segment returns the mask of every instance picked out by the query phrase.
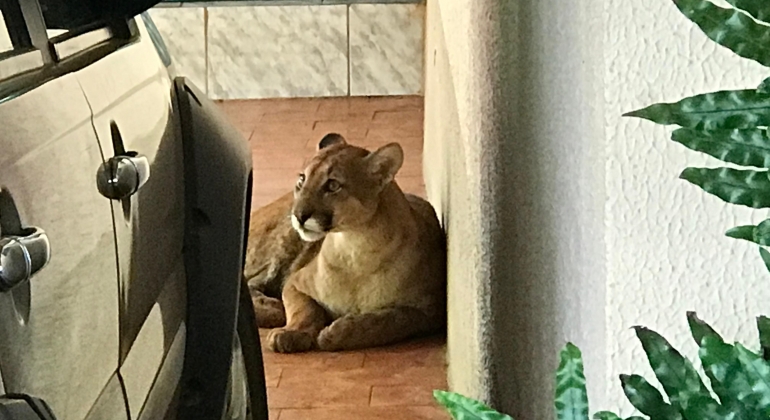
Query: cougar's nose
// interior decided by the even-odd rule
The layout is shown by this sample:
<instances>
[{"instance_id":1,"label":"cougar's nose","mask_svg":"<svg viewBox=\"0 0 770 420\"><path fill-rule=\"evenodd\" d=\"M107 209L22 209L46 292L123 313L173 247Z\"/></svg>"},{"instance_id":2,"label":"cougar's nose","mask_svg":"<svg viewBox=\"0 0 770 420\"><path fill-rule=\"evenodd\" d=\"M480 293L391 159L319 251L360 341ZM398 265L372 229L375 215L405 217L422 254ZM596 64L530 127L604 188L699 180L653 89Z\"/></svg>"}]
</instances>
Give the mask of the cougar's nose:
<instances>
[{"instance_id":1,"label":"cougar's nose","mask_svg":"<svg viewBox=\"0 0 770 420\"><path fill-rule=\"evenodd\" d=\"M309 211L295 211L295 216L298 221L300 225L304 225L304 224L312 215L313 214Z\"/></svg>"}]
</instances>

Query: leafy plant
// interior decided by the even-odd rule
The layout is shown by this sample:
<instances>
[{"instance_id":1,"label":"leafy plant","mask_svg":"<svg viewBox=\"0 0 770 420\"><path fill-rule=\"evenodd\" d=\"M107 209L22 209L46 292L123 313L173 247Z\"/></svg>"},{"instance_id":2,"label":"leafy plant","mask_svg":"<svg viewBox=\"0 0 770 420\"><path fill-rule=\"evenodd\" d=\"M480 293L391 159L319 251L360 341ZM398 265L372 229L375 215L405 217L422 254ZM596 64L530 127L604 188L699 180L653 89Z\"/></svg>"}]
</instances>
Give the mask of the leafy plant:
<instances>
[{"instance_id":1,"label":"leafy plant","mask_svg":"<svg viewBox=\"0 0 770 420\"><path fill-rule=\"evenodd\" d=\"M567 420L588 419L588 400L581 352L574 344L568 343L560 353L560 363L556 375L556 389L555 406L558 420ZM510 416L496 411L476 400L468 398L456 393L436 390L433 397L452 415L455 420L514 420ZM617 419L611 413L607 413L610 417L595 417L602 419ZM597 416L606 415L603 413L597 413Z\"/></svg>"},{"instance_id":2,"label":"leafy plant","mask_svg":"<svg viewBox=\"0 0 770 420\"><path fill-rule=\"evenodd\" d=\"M763 355L752 352L739 343L729 344L710 326L691 312L686 315L692 336L699 347L698 353L707 381L697 372L690 361L685 358L658 333L643 327L635 327L636 336L640 341L657 380L661 386L663 393L639 375L620 375L620 381L624 392L629 401L644 417L634 416L626 419L675 420L751 420L770 419L770 363ZM560 363L556 375L555 406L557 420L589 420L589 411L582 357L579 349L569 342L560 353ZM514 420L509 416L498 412L475 400L453 393L436 390L434 395L439 404L445 407L455 420ZM766 355L770 353L770 318L758 317L757 324L762 351ZM592 415L595 420L623 420L616 413L603 411Z\"/></svg>"},{"instance_id":3,"label":"leafy plant","mask_svg":"<svg viewBox=\"0 0 770 420\"><path fill-rule=\"evenodd\" d=\"M770 125L770 77L757 88L731 91L719 91L692 96L673 103L658 103L623 115L646 119L659 124L680 126L671 135L672 140L692 150L703 153L731 164L756 169L714 168L687 167L679 177L726 202L756 208L770 208L770 135L767 130ZM763 0L726 0L732 7L722 8L706 0L672 0L678 9L701 29L710 39L741 57L755 61L766 67L770 67L770 3ZM770 246L770 218L757 225L746 225L727 230L726 235L730 237L750 241L759 245L761 258L770 271L770 252L761 247Z\"/></svg>"}]
</instances>

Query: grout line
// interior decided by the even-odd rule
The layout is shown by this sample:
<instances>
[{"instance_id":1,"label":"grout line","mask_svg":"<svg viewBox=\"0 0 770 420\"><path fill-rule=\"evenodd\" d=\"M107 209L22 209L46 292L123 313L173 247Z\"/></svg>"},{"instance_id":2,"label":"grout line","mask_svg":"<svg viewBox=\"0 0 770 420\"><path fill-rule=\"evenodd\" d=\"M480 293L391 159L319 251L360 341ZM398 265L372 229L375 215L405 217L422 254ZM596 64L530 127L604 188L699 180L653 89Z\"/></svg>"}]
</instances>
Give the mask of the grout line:
<instances>
[{"instance_id":1,"label":"grout line","mask_svg":"<svg viewBox=\"0 0 770 420\"><path fill-rule=\"evenodd\" d=\"M347 4L346 11L346 25L347 47L347 96L350 97L352 91L351 87L352 73L351 49L350 36L350 10L351 6Z\"/></svg>"},{"instance_id":2,"label":"grout line","mask_svg":"<svg viewBox=\"0 0 770 420\"><path fill-rule=\"evenodd\" d=\"M281 368L280 371L277 383L276 382L276 387L277 389L280 385L283 377L284 369L285 368Z\"/></svg>"},{"instance_id":3,"label":"grout line","mask_svg":"<svg viewBox=\"0 0 770 420\"><path fill-rule=\"evenodd\" d=\"M208 8L204 6L203 10L204 30L204 54L205 84L204 91L208 97L210 95L209 88L210 83L209 82L210 75L209 74L209 40L208 25L209 21Z\"/></svg>"},{"instance_id":4,"label":"grout line","mask_svg":"<svg viewBox=\"0 0 770 420\"><path fill-rule=\"evenodd\" d=\"M372 398L373 394L373 390L374 386L370 385L370 389L368 402L368 406L371 407Z\"/></svg>"}]
</instances>

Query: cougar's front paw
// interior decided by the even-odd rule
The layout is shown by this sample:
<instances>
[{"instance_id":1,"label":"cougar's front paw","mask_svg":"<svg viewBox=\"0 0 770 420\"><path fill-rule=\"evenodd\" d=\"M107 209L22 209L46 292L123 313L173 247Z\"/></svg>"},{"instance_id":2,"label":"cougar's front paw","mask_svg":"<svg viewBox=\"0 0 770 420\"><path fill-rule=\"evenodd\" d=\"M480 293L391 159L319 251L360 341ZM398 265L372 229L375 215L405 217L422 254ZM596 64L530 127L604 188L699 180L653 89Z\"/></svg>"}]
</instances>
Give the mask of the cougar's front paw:
<instances>
[{"instance_id":1,"label":"cougar's front paw","mask_svg":"<svg viewBox=\"0 0 770 420\"><path fill-rule=\"evenodd\" d=\"M323 351L337 351L344 350L353 346L351 333L353 333L354 317L350 316L345 316L334 321L320 332L317 340L319 349Z\"/></svg>"},{"instance_id":2,"label":"cougar's front paw","mask_svg":"<svg viewBox=\"0 0 770 420\"><path fill-rule=\"evenodd\" d=\"M315 341L313 335L308 332L293 330L289 330L282 328L271 330L267 337L268 343L268 347L273 351L279 353L291 353L302 352L310 350L313 348Z\"/></svg>"}]
</instances>

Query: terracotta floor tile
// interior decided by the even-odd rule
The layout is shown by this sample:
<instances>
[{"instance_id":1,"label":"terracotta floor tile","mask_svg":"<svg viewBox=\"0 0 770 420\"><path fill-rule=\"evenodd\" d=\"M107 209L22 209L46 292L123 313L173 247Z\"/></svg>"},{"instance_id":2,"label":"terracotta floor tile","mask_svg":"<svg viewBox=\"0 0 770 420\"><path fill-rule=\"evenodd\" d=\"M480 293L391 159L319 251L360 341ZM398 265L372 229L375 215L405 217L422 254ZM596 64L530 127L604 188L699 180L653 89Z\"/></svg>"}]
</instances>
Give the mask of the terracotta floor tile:
<instances>
[{"instance_id":1,"label":"terracotta floor tile","mask_svg":"<svg viewBox=\"0 0 770 420\"><path fill-rule=\"evenodd\" d=\"M361 144L366 137L368 129L368 125L366 122L350 121L322 121L324 120L314 122L313 131L316 138L312 138L310 146L315 147L320 139L328 133L336 133L340 134L347 139L348 142L355 144Z\"/></svg>"},{"instance_id":2,"label":"terracotta floor tile","mask_svg":"<svg viewBox=\"0 0 770 420\"><path fill-rule=\"evenodd\" d=\"M407 108L409 109L389 110L381 110L375 111L372 120L374 123L396 124L402 124L406 121L412 122L417 120L422 121L424 117L423 109L419 108Z\"/></svg>"},{"instance_id":3,"label":"terracotta floor tile","mask_svg":"<svg viewBox=\"0 0 770 420\"><path fill-rule=\"evenodd\" d=\"M370 406L374 407L381 406L428 406L434 404L433 393L434 388L408 385L399 385L397 386L373 386L370 401Z\"/></svg>"},{"instance_id":4,"label":"terracotta floor tile","mask_svg":"<svg viewBox=\"0 0 770 420\"><path fill-rule=\"evenodd\" d=\"M324 102L324 98L281 98L281 99L264 100L265 114L269 114L285 112L299 112L314 113L319 109L320 104ZM264 102L260 100L250 101L253 102Z\"/></svg>"},{"instance_id":5,"label":"terracotta floor tile","mask_svg":"<svg viewBox=\"0 0 770 420\"><path fill-rule=\"evenodd\" d=\"M251 120L255 122L259 121L265 112L265 105L259 101L226 101L222 102L219 102L220 109L222 109L227 116L232 120Z\"/></svg>"},{"instance_id":6,"label":"terracotta floor tile","mask_svg":"<svg viewBox=\"0 0 770 420\"><path fill-rule=\"evenodd\" d=\"M251 208L254 210L267 205L279 198L280 198L280 194L262 194L256 195L252 198L252 204Z\"/></svg>"},{"instance_id":7,"label":"terracotta floor tile","mask_svg":"<svg viewBox=\"0 0 770 420\"><path fill-rule=\"evenodd\" d=\"M249 141L253 132L253 129L241 129L243 130L238 130L245 141Z\"/></svg>"},{"instance_id":8,"label":"terracotta floor tile","mask_svg":"<svg viewBox=\"0 0 770 420\"><path fill-rule=\"evenodd\" d=\"M381 111L391 111L411 108L424 109L424 98L421 96L382 96L378 97L369 97L368 102L373 109Z\"/></svg>"},{"instance_id":9,"label":"terracotta floor tile","mask_svg":"<svg viewBox=\"0 0 770 420\"><path fill-rule=\"evenodd\" d=\"M284 125L287 123L292 123L296 122L301 123L305 123L315 115L315 110L310 111L293 109L285 109L287 110L282 110L264 113L259 121L260 125L274 124L275 123ZM314 106L317 108L318 104Z\"/></svg>"},{"instance_id":10,"label":"terracotta floor tile","mask_svg":"<svg viewBox=\"0 0 770 420\"><path fill-rule=\"evenodd\" d=\"M418 177L422 178L422 170L423 158L421 153L410 153L404 155L404 161L402 167L398 173L404 176L411 176Z\"/></svg>"},{"instance_id":11,"label":"terracotta floor tile","mask_svg":"<svg viewBox=\"0 0 770 420\"><path fill-rule=\"evenodd\" d=\"M252 127L253 131L250 140L254 149L255 145L259 146L274 143L284 145L288 145L295 144L301 147L310 139L314 137L312 132L313 122L309 121L305 122L271 124L256 124Z\"/></svg>"},{"instance_id":12,"label":"terracotta floor tile","mask_svg":"<svg viewBox=\"0 0 770 420\"><path fill-rule=\"evenodd\" d=\"M364 368L370 369L381 369L411 367L427 367L444 366L446 362L446 353L445 338L438 336L420 340L412 341L395 346L365 350Z\"/></svg>"},{"instance_id":13,"label":"terracotta floor tile","mask_svg":"<svg viewBox=\"0 0 770 420\"><path fill-rule=\"evenodd\" d=\"M403 192L415 195L419 197L426 198L425 190L425 186L422 178L414 177L409 177L397 176L396 180L399 186Z\"/></svg>"},{"instance_id":14,"label":"terracotta floor tile","mask_svg":"<svg viewBox=\"0 0 770 420\"><path fill-rule=\"evenodd\" d=\"M255 171L254 176L254 189L259 189L258 193L254 194L254 198L274 197L278 198L292 190L296 179L296 170L294 177L290 178L286 177L281 179L272 178L272 179L263 178L258 171Z\"/></svg>"},{"instance_id":15,"label":"terracotta floor tile","mask_svg":"<svg viewBox=\"0 0 770 420\"><path fill-rule=\"evenodd\" d=\"M276 152L269 151L253 152L252 159L254 169L283 169L288 172L296 175L303 167L305 162L308 160L304 153L294 152L282 155Z\"/></svg>"},{"instance_id":16,"label":"terracotta floor tile","mask_svg":"<svg viewBox=\"0 0 770 420\"><path fill-rule=\"evenodd\" d=\"M320 104L318 109L315 114L317 119L327 120L348 121L352 119L368 121L372 120L375 110L368 102L367 98L353 98L344 97L340 98L332 98L324 99Z\"/></svg>"},{"instance_id":17,"label":"terracotta floor tile","mask_svg":"<svg viewBox=\"0 0 770 420\"><path fill-rule=\"evenodd\" d=\"M306 380L303 384L299 384L288 387L268 387L267 394L269 407L280 409L291 408L336 407L344 407L367 406L369 402L371 391L371 387L353 383L335 383L324 379L322 383L315 378Z\"/></svg>"},{"instance_id":18,"label":"terracotta floor tile","mask_svg":"<svg viewBox=\"0 0 770 420\"><path fill-rule=\"evenodd\" d=\"M422 124L413 123L407 124L384 127L386 126L370 125L366 135L366 142L376 142L375 144L386 142L399 141L400 138L420 136L423 132L423 128Z\"/></svg>"},{"instance_id":19,"label":"terracotta floor tile","mask_svg":"<svg viewBox=\"0 0 770 420\"><path fill-rule=\"evenodd\" d=\"M387 367L365 368L359 368L343 370L327 369L322 372L295 366L286 366L283 370L279 388L300 386L315 377L323 383L336 384L348 384L352 386L373 385L387 386L410 385L437 388L446 388L446 375L444 365L441 366L420 366L414 367L410 366L400 367L391 366Z\"/></svg>"},{"instance_id":20,"label":"terracotta floor tile","mask_svg":"<svg viewBox=\"0 0 770 420\"><path fill-rule=\"evenodd\" d=\"M278 409L269 409L268 414L268 419L271 420L279 420L280 415L282 410Z\"/></svg>"},{"instance_id":21,"label":"terracotta floor tile","mask_svg":"<svg viewBox=\"0 0 770 420\"><path fill-rule=\"evenodd\" d=\"M433 406L426 406L422 407L359 407L340 409L336 408L314 409L290 409L282 410L280 420L450 420L449 416L443 409Z\"/></svg>"},{"instance_id":22,"label":"terracotta floor tile","mask_svg":"<svg viewBox=\"0 0 770 420\"><path fill-rule=\"evenodd\" d=\"M268 387L278 387L280 379L283 368L281 366L274 364L265 364L264 368L266 385Z\"/></svg>"},{"instance_id":23,"label":"terracotta floor tile","mask_svg":"<svg viewBox=\"0 0 770 420\"><path fill-rule=\"evenodd\" d=\"M270 364L283 367L283 372L280 380L283 381L286 370L294 370L293 378L302 378L293 382L298 383L308 378L307 372L323 372L328 371L343 372L354 369L358 369L363 365L364 359L364 354L359 352L322 354L316 353L290 354L279 354L271 352L270 350L263 349L263 357L265 365ZM304 370L306 373L298 374L296 370Z\"/></svg>"}]
</instances>

